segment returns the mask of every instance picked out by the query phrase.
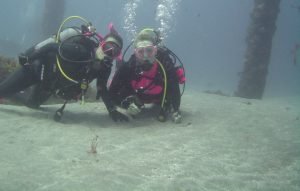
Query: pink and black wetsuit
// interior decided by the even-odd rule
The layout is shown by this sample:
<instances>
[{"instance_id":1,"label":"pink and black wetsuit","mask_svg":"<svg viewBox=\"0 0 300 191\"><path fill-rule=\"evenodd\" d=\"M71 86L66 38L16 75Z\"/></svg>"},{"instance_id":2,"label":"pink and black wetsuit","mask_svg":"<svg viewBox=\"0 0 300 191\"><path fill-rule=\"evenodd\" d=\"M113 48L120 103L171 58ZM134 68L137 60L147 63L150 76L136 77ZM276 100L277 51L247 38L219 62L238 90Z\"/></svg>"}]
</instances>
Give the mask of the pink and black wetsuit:
<instances>
[{"instance_id":1,"label":"pink and black wetsuit","mask_svg":"<svg viewBox=\"0 0 300 191\"><path fill-rule=\"evenodd\" d=\"M122 101L128 97L134 95L138 97L143 103L152 103L159 104L161 103L164 91L164 77L161 69L158 63L153 63L151 67L147 70L141 70L141 69L137 62L136 57L132 55L128 62L124 63L118 70L115 74L109 89L110 95L116 104L121 106ZM175 111L179 111L181 97L180 92L178 76L176 72L176 68L170 57L165 51L159 50L157 54L157 58L162 64L166 72L167 80L166 100L165 109L172 107Z\"/></svg>"}]
</instances>

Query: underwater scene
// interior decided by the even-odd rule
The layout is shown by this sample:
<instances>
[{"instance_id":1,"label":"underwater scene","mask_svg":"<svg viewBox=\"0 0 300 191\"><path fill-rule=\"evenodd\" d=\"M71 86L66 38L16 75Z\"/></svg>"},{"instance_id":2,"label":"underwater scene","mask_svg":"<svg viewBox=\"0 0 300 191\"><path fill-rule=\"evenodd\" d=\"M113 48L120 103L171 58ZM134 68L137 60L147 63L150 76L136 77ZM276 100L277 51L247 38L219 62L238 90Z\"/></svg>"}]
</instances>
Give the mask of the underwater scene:
<instances>
[{"instance_id":1,"label":"underwater scene","mask_svg":"<svg viewBox=\"0 0 300 191\"><path fill-rule=\"evenodd\" d=\"M63 191L67 190L140 191L251 191L281 190L300 191L300 1L296 0L128 0L11 0L0 2L0 112L0 191Z\"/></svg>"}]
</instances>

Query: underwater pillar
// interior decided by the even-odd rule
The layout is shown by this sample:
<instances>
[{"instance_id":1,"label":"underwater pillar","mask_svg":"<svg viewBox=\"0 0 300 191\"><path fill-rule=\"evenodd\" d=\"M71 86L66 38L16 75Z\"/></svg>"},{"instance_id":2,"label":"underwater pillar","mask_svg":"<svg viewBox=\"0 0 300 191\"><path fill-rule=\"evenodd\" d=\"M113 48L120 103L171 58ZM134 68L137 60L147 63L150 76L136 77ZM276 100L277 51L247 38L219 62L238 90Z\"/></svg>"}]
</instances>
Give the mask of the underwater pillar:
<instances>
[{"instance_id":1,"label":"underwater pillar","mask_svg":"<svg viewBox=\"0 0 300 191\"><path fill-rule=\"evenodd\" d=\"M270 62L270 58L272 46L272 42L273 36L276 30L276 22L279 11L280 4L280 0L255 0L254 8L251 14L251 21L250 25L248 29L248 33L246 41L247 43L247 51L246 49L244 68L242 72L237 91L236 90L235 95L244 98L261 99L263 95L265 87L268 70L268 66Z\"/></svg>"},{"instance_id":2,"label":"underwater pillar","mask_svg":"<svg viewBox=\"0 0 300 191\"><path fill-rule=\"evenodd\" d=\"M58 30L60 25L64 18L65 6L65 0L45 0L44 7L42 22L42 34L43 38L46 38L50 36L51 35L56 34Z\"/></svg>"}]
</instances>

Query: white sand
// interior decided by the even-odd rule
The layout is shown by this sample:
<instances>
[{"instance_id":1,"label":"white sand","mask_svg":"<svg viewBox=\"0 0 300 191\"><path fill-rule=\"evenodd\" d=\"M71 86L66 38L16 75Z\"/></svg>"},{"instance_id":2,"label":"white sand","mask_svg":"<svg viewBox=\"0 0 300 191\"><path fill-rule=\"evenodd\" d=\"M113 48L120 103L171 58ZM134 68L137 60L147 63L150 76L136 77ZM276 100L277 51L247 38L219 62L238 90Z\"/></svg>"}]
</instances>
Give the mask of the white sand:
<instances>
[{"instance_id":1,"label":"white sand","mask_svg":"<svg viewBox=\"0 0 300 191\"><path fill-rule=\"evenodd\" d=\"M37 111L23 107L0 105L0 191L39 191L43 190L56 191L137 191L152 190L159 191L163 190L176 191L213 190L222 191L247 190L251 191L284 190L300 190L300 105L299 98L270 99L261 101L189 92L183 96L182 107L184 119L183 124L177 125L171 122L161 123L154 119L154 115L147 117L143 116L128 123L115 123L111 121L102 103L87 104L83 106L76 104L71 104L66 107L65 115L61 123L57 123L52 120L54 111L61 105L45 106L43 111ZM99 135L96 155L89 152L92 140Z\"/></svg>"}]
</instances>

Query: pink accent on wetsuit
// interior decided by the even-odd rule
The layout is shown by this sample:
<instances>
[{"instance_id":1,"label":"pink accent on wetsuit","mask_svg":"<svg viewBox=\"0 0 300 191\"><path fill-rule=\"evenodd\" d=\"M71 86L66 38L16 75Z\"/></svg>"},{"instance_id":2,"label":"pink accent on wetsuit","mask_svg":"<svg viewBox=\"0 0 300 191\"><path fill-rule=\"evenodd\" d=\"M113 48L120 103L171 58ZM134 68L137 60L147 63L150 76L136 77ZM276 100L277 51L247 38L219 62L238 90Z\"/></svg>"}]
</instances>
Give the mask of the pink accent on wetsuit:
<instances>
[{"instance_id":1,"label":"pink accent on wetsuit","mask_svg":"<svg viewBox=\"0 0 300 191\"><path fill-rule=\"evenodd\" d=\"M182 68L177 68L176 73L178 77L179 83L181 84L185 83L186 79L184 73L184 69Z\"/></svg>"},{"instance_id":2,"label":"pink accent on wetsuit","mask_svg":"<svg viewBox=\"0 0 300 191\"><path fill-rule=\"evenodd\" d=\"M160 85L157 85L153 83L153 79L154 80L158 70L158 63L155 62L152 67L149 71L145 71L141 74L140 79L136 80L132 80L131 83L132 88L137 91L140 90L144 90L143 94L150 95L157 95L161 93L163 89L164 88ZM145 88L147 89L144 89Z\"/></svg>"}]
</instances>

